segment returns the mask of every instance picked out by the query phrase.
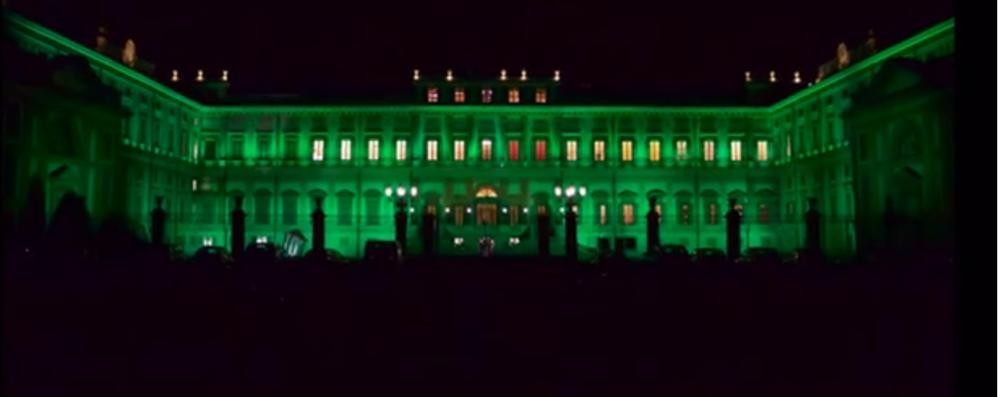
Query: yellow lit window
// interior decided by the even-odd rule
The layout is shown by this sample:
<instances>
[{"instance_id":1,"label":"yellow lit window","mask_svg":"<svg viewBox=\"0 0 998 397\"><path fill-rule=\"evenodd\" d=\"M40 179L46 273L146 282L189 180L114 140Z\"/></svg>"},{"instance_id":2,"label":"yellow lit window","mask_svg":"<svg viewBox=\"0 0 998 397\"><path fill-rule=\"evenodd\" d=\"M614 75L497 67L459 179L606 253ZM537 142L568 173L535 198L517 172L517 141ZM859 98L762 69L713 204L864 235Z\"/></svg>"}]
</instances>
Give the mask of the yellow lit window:
<instances>
[{"instance_id":1,"label":"yellow lit window","mask_svg":"<svg viewBox=\"0 0 998 397\"><path fill-rule=\"evenodd\" d=\"M535 102L538 103L546 103L546 89L544 88L538 88L535 92Z\"/></svg>"},{"instance_id":2,"label":"yellow lit window","mask_svg":"<svg viewBox=\"0 0 998 397\"><path fill-rule=\"evenodd\" d=\"M340 160L347 161L351 160L351 150L352 144L350 139L342 139L340 142Z\"/></svg>"},{"instance_id":3,"label":"yellow lit window","mask_svg":"<svg viewBox=\"0 0 998 397\"><path fill-rule=\"evenodd\" d=\"M768 161L768 142L761 140L757 142L757 161Z\"/></svg>"},{"instance_id":4,"label":"yellow lit window","mask_svg":"<svg viewBox=\"0 0 998 397\"><path fill-rule=\"evenodd\" d=\"M322 161L324 158L324 140L320 139L316 139L311 143L313 143L312 148L312 159L315 161Z\"/></svg>"},{"instance_id":5,"label":"yellow lit window","mask_svg":"<svg viewBox=\"0 0 998 397\"><path fill-rule=\"evenodd\" d=\"M625 140L621 142L621 157L622 161L628 162L633 160L633 141Z\"/></svg>"},{"instance_id":6,"label":"yellow lit window","mask_svg":"<svg viewBox=\"0 0 998 397\"><path fill-rule=\"evenodd\" d=\"M396 161L402 161L406 160L407 156L407 143L404 139L396 140L395 150L396 156Z\"/></svg>"},{"instance_id":7,"label":"yellow lit window","mask_svg":"<svg viewBox=\"0 0 998 397\"><path fill-rule=\"evenodd\" d=\"M623 204L622 208L623 220L624 225L633 225L635 222L634 204Z\"/></svg>"},{"instance_id":8,"label":"yellow lit window","mask_svg":"<svg viewBox=\"0 0 998 397\"><path fill-rule=\"evenodd\" d=\"M519 90L516 88L512 88L509 90L508 101L510 103L519 103L520 101Z\"/></svg>"},{"instance_id":9,"label":"yellow lit window","mask_svg":"<svg viewBox=\"0 0 998 397\"><path fill-rule=\"evenodd\" d=\"M427 140L427 152L426 157L428 161L437 161L438 157L438 140Z\"/></svg>"},{"instance_id":10,"label":"yellow lit window","mask_svg":"<svg viewBox=\"0 0 998 397\"><path fill-rule=\"evenodd\" d=\"M465 157L465 141L461 140L456 140L454 143L454 161L464 161Z\"/></svg>"},{"instance_id":11,"label":"yellow lit window","mask_svg":"<svg viewBox=\"0 0 998 397\"><path fill-rule=\"evenodd\" d=\"M375 161L379 159L379 141L376 139L369 139L368 142L368 160Z\"/></svg>"},{"instance_id":12,"label":"yellow lit window","mask_svg":"<svg viewBox=\"0 0 998 397\"><path fill-rule=\"evenodd\" d=\"M687 160L687 140L678 140L676 143L676 160Z\"/></svg>"},{"instance_id":13,"label":"yellow lit window","mask_svg":"<svg viewBox=\"0 0 998 397\"><path fill-rule=\"evenodd\" d=\"M492 160L492 156L493 150L492 140L488 139L484 139L481 143L481 156L482 160Z\"/></svg>"},{"instance_id":14,"label":"yellow lit window","mask_svg":"<svg viewBox=\"0 0 998 397\"><path fill-rule=\"evenodd\" d=\"M465 101L465 92L463 87L456 87L455 90L454 95L454 99L455 103L464 103Z\"/></svg>"},{"instance_id":15,"label":"yellow lit window","mask_svg":"<svg viewBox=\"0 0 998 397\"><path fill-rule=\"evenodd\" d=\"M577 161L577 151L578 141L572 140L566 141L566 159L569 161Z\"/></svg>"},{"instance_id":16,"label":"yellow lit window","mask_svg":"<svg viewBox=\"0 0 998 397\"><path fill-rule=\"evenodd\" d=\"M594 161L600 162L605 161L605 141L601 140L595 140L594 143Z\"/></svg>"},{"instance_id":17,"label":"yellow lit window","mask_svg":"<svg viewBox=\"0 0 998 397\"><path fill-rule=\"evenodd\" d=\"M660 161L661 157L661 142L658 140L650 140L649 143L649 157L650 161L655 162Z\"/></svg>"},{"instance_id":18,"label":"yellow lit window","mask_svg":"<svg viewBox=\"0 0 998 397\"><path fill-rule=\"evenodd\" d=\"M605 204L600 204L599 207L599 225L606 225L608 220L607 207Z\"/></svg>"},{"instance_id":19,"label":"yellow lit window","mask_svg":"<svg viewBox=\"0 0 998 397\"><path fill-rule=\"evenodd\" d=\"M731 161L742 161L741 144L741 140L732 140L731 143Z\"/></svg>"},{"instance_id":20,"label":"yellow lit window","mask_svg":"<svg viewBox=\"0 0 998 397\"><path fill-rule=\"evenodd\" d=\"M715 161L715 142L711 140L703 141L704 161Z\"/></svg>"}]
</instances>

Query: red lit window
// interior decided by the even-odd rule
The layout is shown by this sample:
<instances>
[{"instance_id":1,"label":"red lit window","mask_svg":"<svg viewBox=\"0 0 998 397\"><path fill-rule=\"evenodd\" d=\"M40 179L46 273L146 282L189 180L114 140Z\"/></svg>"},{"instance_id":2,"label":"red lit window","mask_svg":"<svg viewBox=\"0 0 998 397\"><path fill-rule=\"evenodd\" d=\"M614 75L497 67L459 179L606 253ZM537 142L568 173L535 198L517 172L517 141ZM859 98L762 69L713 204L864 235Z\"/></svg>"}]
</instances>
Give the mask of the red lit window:
<instances>
[{"instance_id":1,"label":"red lit window","mask_svg":"<svg viewBox=\"0 0 998 397\"><path fill-rule=\"evenodd\" d=\"M546 161L546 140L536 140L535 143L535 154L534 159L540 161Z\"/></svg>"},{"instance_id":2,"label":"red lit window","mask_svg":"<svg viewBox=\"0 0 998 397\"><path fill-rule=\"evenodd\" d=\"M508 145L509 159L512 161L518 161L520 158L519 153L519 140L509 140Z\"/></svg>"},{"instance_id":3,"label":"red lit window","mask_svg":"<svg viewBox=\"0 0 998 397\"><path fill-rule=\"evenodd\" d=\"M430 103L437 103L439 99L439 93L437 88L429 88L427 92L427 101Z\"/></svg>"}]
</instances>

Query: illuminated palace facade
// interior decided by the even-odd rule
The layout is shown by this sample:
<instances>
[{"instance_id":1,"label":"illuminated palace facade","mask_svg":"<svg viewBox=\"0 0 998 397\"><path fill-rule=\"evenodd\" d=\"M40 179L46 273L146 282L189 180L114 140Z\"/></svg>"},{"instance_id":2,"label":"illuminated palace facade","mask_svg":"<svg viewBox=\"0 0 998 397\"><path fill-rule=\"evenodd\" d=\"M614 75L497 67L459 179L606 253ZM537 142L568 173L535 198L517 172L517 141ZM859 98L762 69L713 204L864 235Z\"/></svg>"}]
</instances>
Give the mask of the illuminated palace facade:
<instances>
[{"instance_id":1,"label":"illuminated palace facade","mask_svg":"<svg viewBox=\"0 0 998 397\"><path fill-rule=\"evenodd\" d=\"M578 240L581 247L624 246L629 256L645 252L646 213L651 210L660 212L661 244L724 248L724 215L733 197L744 214L743 246L770 246L788 252L804 244L803 214L812 196L824 217L821 238L827 254L845 257L856 253L859 228L856 168L868 165L858 162L848 113L855 95L875 82L878 71L891 59L908 58L924 61L953 55L953 20L944 22L901 43L873 54L770 105L741 107L601 106L558 104L558 72L538 76L512 69L491 81L466 82L448 72L434 79L413 73L419 100L407 105L212 105L183 94L168 77L157 82L134 63L77 43L17 15L7 13L8 32L22 52L51 58L63 55L85 59L99 81L119 94L121 113L109 122L77 118L73 127L42 132L55 111L35 106L31 96L5 93L5 110L18 112L19 139L5 139L5 149L19 154L5 210L21 207L31 178L67 164L71 175L45 178L46 209L50 215L62 192L75 191L86 197L93 215L122 211L146 229L158 195L168 215L166 240L191 252L207 242L227 247L230 240L229 218L237 196L243 197L247 242L261 237L277 242L295 228L311 239L311 216L319 197L325 215L325 246L349 255L359 255L368 239L393 239L395 204L385 195L401 186L409 197L409 250L419 252L419 215L428 211L438 214L438 251L451 254L475 253L480 236L494 237L498 253L529 254L537 251L537 213L548 212L552 223L551 254L563 253L564 211L579 212ZM47 142L69 132L87 149L75 157L47 151ZM197 76L183 76L200 84L220 84ZM925 118L916 124L921 127L942 122ZM575 202L565 201L570 189Z\"/></svg>"}]
</instances>

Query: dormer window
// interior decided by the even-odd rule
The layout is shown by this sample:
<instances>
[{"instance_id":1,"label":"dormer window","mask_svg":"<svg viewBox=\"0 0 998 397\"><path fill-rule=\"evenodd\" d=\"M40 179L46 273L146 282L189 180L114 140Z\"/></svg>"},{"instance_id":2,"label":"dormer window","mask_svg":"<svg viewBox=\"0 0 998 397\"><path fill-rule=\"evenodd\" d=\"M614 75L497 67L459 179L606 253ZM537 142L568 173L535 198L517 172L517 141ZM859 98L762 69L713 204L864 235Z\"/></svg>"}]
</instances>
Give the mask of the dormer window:
<instances>
[{"instance_id":1,"label":"dormer window","mask_svg":"<svg viewBox=\"0 0 998 397\"><path fill-rule=\"evenodd\" d=\"M432 87L428 89L427 94L427 102L432 103L437 103L439 99L439 92L437 88L433 87Z\"/></svg>"},{"instance_id":2,"label":"dormer window","mask_svg":"<svg viewBox=\"0 0 998 397\"><path fill-rule=\"evenodd\" d=\"M465 101L465 92L463 87L456 87L454 93L454 102L457 103L464 103Z\"/></svg>"},{"instance_id":3,"label":"dormer window","mask_svg":"<svg viewBox=\"0 0 998 397\"><path fill-rule=\"evenodd\" d=\"M483 88L482 90L481 97L482 103L491 103L492 101L493 90L490 88Z\"/></svg>"},{"instance_id":4,"label":"dormer window","mask_svg":"<svg viewBox=\"0 0 998 397\"><path fill-rule=\"evenodd\" d=\"M508 102L511 103L519 103L520 101L519 91L518 88L511 88L509 91L508 98Z\"/></svg>"},{"instance_id":5,"label":"dormer window","mask_svg":"<svg viewBox=\"0 0 998 397\"><path fill-rule=\"evenodd\" d=\"M535 103L542 103L540 104L546 103L547 96L547 92L545 88L538 88L535 92Z\"/></svg>"}]
</instances>

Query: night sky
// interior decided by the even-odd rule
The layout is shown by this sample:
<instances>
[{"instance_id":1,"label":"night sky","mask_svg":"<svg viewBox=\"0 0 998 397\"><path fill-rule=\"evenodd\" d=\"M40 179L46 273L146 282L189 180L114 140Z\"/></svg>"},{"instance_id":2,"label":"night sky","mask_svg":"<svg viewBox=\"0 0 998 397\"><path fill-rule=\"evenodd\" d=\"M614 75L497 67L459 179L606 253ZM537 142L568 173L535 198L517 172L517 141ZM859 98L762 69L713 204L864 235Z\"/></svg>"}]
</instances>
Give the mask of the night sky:
<instances>
[{"instance_id":1,"label":"night sky","mask_svg":"<svg viewBox=\"0 0 998 397\"><path fill-rule=\"evenodd\" d=\"M565 83L584 83L610 90L654 92L720 92L742 85L742 72L751 69L761 78L770 68L787 77L797 68L810 81L820 64L833 58L837 42L860 43L870 28L874 29L881 48L955 15L952 1L900 0L782 1L692 2L651 1L646 3L610 1L593 4L570 1L501 1L495 2L447 1L355 1L351 2L284 0L274 2L186 0L161 2L116 0L75 1L57 0L6 0L9 7L92 48L98 23L110 28L112 43L120 45L129 37L136 39L139 57L150 61L164 74L175 67L190 77L200 67L211 75L229 68L235 93L298 93L319 87L369 87L375 91L407 86L413 68L419 67L427 77L453 67L458 77L473 74L492 78L503 66L513 73L526 66L534 78L560 68Z\"/></svg>"}]
</instances>

